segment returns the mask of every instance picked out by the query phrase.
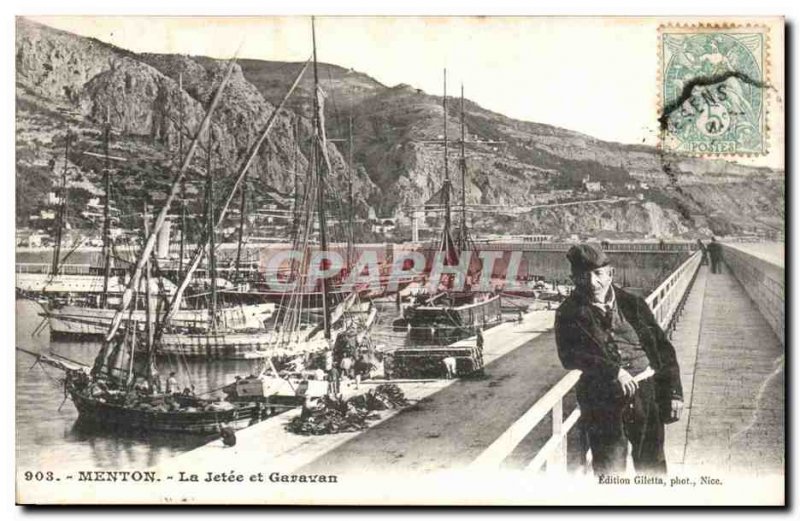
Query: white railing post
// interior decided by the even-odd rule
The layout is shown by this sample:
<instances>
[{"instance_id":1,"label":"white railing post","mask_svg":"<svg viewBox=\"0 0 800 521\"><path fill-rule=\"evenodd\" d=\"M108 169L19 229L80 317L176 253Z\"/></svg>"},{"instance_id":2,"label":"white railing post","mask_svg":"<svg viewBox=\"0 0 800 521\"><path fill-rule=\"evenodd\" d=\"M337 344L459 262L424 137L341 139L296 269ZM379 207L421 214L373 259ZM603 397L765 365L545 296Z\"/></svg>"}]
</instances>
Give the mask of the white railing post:
<instances>
[{"instance_id":1,"label":"white railing post","mask_svg":"<svg viewBox=\"0 0 800 521\"><path fill-rule=\"evenodd\" d=\"M566 472L567 452L566 435L563 431L563 398L555 403L552 410L552 439L557 440L557 445L547 460L547 472Z\"/></svg>"}]
</instances>

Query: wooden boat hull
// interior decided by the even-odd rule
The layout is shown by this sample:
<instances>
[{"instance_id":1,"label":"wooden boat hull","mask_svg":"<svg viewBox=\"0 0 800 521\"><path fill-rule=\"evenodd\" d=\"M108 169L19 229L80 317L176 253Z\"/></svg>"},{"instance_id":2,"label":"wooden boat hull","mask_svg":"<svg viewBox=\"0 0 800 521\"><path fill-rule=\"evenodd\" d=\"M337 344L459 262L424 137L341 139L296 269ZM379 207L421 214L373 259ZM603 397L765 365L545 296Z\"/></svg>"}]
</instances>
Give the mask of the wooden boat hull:
<instances>
[{"instance_id":1,"label":"wooden boat hull","mask_svg":"<svg viewBox=\"0 0 800 521\"><path fill-rule=\"evenodd\" d=\"M262 331L249 333L163 334L157 353L162 356L175 356L240 360L245 359L255 359L294 353L313 352L327 347L328 343L324 338L315 338L305 341L299 335L290 345L294 346L290 351L279 347L279 338L275 333Z\"/></svg>"},{"instance_id":2,"label":"wooden boat hull","mask_svg":"<svg viewBox=\"0 0 800 521\"><path fill-rule=\"evenodd\" d=\"M300 300L302 308L307 309L322 309L323 305L322 292L286 292L276 291L259 285L253 290L247 292L223 291L219 292L220 296L228 301L233 301L241 303L260 303L265 302L272 303L279 306L287 306L291 303ZM350 292L336 290L332 290L328 295L328 302L331 307L334 307L350 295Z\"/></svg>"},{"instance_id":3,"label":"wooden boat hull","mask_svg":"<svg viewBox=\"0 0 800 521\"><path fill-rule=\"evenodd\" d=\"M117 310L108 308L94 308L75 306L64 306L46 311L41 315L48 319L51 335L58 336L104 336L107 332L114 314ZM227 325L229 329L262 327L264 323L273 313L275 309L274 304L261 304L223 308L219 310L220 322ZM177 311L172 322L174 326L191 328L200 331L209 327L208 309L194 310L182 310ZM136 310L132 312L130 320L139 324L139 328L143 329L146 315L144 310Z\"/></svg>"},{"instance_id":4,"label":"wooden boat hull","mask_svg":"<svg viewBox=\"0 0 800 521\"><path fill-rule=\"evenodd\" d=\"M485 329L502 323L501 296L495 295L481 301L454 307L448 306L413 306L406 309L404 317L393 324L396 331L407 330L409 339L419 344L445 345L476 334L479 327Z\"/></svg>"},{"instance_id":5,"label":"wooden boat hull","mask_svg":"<svg viewBox=\"0 0 800 521\"><path fill-rule=\"evenodd\" d=\"M183 333L166 333L162 336L157 353L162 356L174 356L219 359L259 359L268 357L317 352L329 348L335 341L338 334L347 325L342 322L334 322L340 326L333 328L331 341L325 339L321 328L309 327L297 332L284 334L266 330L244 331L231 331L212 333L187 334ZM346 317L357 322L362 333L367 331L375 321L377 314L376 309L367 303L361 303L357 309L344 312Z\"/></svg>"},{"instance_id":6,"label":"wooden boat hull","mask_svg":"<svg viewBox=\"0 0 800 521\"><path fill-rule=\"evenodd\" d=\"M109 403L86 395L74 389L69 392L78 412L80 421L110 427L122 427L137 430L209 434L217 433L220 426L224 424L236 429L244 428L268 416L260 412L265 408L254 403L244 404L236 404L234 408L226 411L177 411L169 412L131 408Z\"/></svg>"}]
</instances>

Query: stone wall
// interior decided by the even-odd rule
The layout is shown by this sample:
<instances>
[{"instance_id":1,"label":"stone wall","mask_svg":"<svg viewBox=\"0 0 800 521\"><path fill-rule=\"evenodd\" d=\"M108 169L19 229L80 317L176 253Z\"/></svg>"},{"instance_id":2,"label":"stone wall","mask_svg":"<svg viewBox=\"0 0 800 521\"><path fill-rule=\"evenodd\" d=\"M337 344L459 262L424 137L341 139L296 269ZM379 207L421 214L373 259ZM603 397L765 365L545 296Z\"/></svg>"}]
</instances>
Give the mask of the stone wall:
<instances>
[{"instance_id":1,"label":"stone wall","mask_svg":"<svg viewBox=\"0 0 800 521\"><path fill-rule=\"evenodd\" d=\"M785 271L783 267L745 252L733 245L723 245L723 260L751 298L756 304L781 342L785 347Z\"/></svg>"}]
</instances>

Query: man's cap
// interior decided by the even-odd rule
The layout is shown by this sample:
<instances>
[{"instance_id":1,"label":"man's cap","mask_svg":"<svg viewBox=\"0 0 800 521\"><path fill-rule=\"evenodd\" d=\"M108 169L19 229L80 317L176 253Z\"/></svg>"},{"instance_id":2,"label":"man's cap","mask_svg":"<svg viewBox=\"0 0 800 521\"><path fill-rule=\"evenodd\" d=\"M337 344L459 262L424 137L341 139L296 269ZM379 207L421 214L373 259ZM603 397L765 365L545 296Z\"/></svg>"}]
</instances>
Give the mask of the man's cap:
<instances>
[{"instance_id":1,"label":"man's cap","mask_svg":"<svg viewBox=\"0 0 800 521\"><path fill-rule=\"evenodd\" d=\"M568 251L566 256L570 263L573 272L583 272L590 271L608 265L610 261L606 254L598 245L585 243L573 246Z\"/></svg>"}]
</instances>

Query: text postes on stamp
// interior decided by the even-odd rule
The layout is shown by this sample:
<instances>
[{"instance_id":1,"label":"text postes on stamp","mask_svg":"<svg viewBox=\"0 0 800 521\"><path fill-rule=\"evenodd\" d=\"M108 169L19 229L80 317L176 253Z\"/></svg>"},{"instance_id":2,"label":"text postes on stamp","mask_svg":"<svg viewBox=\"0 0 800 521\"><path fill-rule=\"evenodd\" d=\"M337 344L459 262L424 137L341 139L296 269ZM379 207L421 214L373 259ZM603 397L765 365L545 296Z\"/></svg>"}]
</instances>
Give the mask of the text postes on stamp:
<instances>
[{"instance_id":1,"label":"text postes on stamp","mask_svg":"<svg viewBox=\"0 0 800 521\"><path fill-rule=\"evenodd\" d=\"M767 70L767 32L758 26L738 27L717 27L713 26L673 27L660 27L660 83L661 147L666 150L693 155L758 155L767 153Z\"/></svg>"}]
</instances>

